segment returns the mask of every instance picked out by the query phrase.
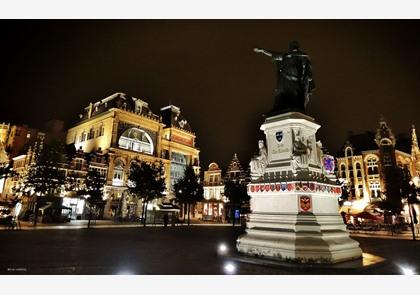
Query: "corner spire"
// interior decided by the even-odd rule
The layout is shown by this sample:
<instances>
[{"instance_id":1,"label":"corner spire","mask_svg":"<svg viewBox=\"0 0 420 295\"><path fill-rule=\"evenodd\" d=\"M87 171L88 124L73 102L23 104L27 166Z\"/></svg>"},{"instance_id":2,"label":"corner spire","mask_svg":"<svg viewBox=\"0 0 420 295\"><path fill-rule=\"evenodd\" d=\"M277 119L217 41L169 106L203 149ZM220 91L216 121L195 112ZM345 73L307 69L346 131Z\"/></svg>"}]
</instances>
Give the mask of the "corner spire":
<instances>
[{"instance_id":1,"label":"corner spire","mask_svg":"<svg viewBox=\"0 0 420 295\"><path fill-rule=\"evenodd\" d=\"M418 145L418 141L416 133L415 125L413 123L411 131L411 155L413 160L416 161L420 160L420 150Z\"/></svg>"},{"instance_id":2,"label":"corner spire","mask_svg":"<svg viewBox=\"0 0 420 295\"><path fill-rule=\"evenodd\" d=\"M413 123L411 133L412 137L411 135L412 139L411 137L412 141L412 146L417 146L418 149L418 143L415 127L415 126Z\"/></svg>"}]
</instances>

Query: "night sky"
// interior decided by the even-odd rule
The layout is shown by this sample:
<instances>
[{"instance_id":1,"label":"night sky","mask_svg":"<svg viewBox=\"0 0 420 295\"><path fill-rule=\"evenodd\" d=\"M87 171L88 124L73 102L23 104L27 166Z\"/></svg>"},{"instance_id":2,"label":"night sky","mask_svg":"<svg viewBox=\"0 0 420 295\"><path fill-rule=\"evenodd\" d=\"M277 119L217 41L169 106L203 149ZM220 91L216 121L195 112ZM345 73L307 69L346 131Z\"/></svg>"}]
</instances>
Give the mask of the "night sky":
<instances>
[{"instance_id":1,"label":"night sky","mask_svg":"<svg viewBox=\"0 0 420 295\"><path fill-rule=\"evenodd\" d=\"M102 21L96 20L39 21L5 20L0 22L1 41L0 83L1 95L0 121L23 123L39 127L49 119L63 119L68 127L77 120L77 116L86 105L117 92L122 92L147 101L156 114L161 107L170 103L179 106L196 133L202 168L206 169L209 162L215 161L225 168L235 152L246 166L257 147L257 140L264 135L259 129L262 122L262 114L272 109L275 84L275 66L268 57L253 53L252 48L259 47L286 52L290 40L298 40L302 49L311 56L316 87L306 113L313 116L322 126L317 136L333 154L341 147L350 131L357 133L377 129L380 114L384 115L396 135L402 132L409 134L412 122L420 128L419 112L420 108L420 21L382 21L332 20L328 21L212 20L167 21L127 20Z\"/></svg>"}]
</instances>

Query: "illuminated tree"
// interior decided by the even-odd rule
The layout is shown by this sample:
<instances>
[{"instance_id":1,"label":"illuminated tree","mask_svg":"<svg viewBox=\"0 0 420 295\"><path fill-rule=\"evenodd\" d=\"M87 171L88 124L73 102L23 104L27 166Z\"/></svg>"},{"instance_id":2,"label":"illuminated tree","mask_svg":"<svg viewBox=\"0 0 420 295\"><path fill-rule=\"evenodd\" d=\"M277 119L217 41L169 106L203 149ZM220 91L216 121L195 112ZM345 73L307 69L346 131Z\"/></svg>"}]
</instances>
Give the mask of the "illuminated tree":
<instances>
[{"instance_id":1,"label":"illuminated tree","mask_svg":"<svg viewBox=\"0 0 420 295\"><path fill-rule=\"evenodd\" d=\"M6 150L5 149L4 145L1 141L0 143L0 179L3 179L4 177L4 182L6 182L6 179L12 177L16 176L16 174L13 170L12 167L9 162L9 156Z\"/></svg>"},{"instance_id":2,"label":"illuminated tree","mask_svg":"<svg viewBox=\"0 0 420 295\"><path fill-rule=\"evenodd\" d=\"M58 141L52 141L48 144L46 144L41 142L35 154L35 161L29 168L26 176L23 181L22 191L35 194L35 201L34 224L35 226L37 223L38 211L42 197L49 196L54 196L60 193L65 182L65 178L64 171L60 169L60 163L62 163L64 155L63 144Z\"/></svg>"},{"instance_id":3,"label":"illuminated tree","mask_svg":"<svg viewBox=\"0 0 420 295\"><path fill-rule=\"evenodd\" d=\"M403 209L402 198L402 194L401 190L404 182L403 177L403 172L401 168L397 167L391 167L386 167L386 171L387 179L385 186L385 190L381 194L381 199L373 201L372 204L376 205L381 209L388 213L399 215Z\"/></svg>"},{"instance_id":4,"label":"illuminated tree","mask_svg":"<svg viewBox=\"0 0 420 295\"><path fill-rule=\"evenodd\" d=\"M102 176L98 171L94 170L89 170L89 171L86 177L85 185L86 187L85 191L88 196L87 201L89 206L89 210L88 229L90 226L93 211L95 213L95 217L98 209L103 207L104 205L103 197L104 185L106 181L105 177Z\"/></svg>"},{"instance_id":5,"label":"illuminated tree","mask_svg":"<svg viewBox=\"0 0 420 295\"><path fill-rule=\"evenodd\" d=\"M402 171L401 192L402 198L406 200L408 207L409 214L410 218L410 223L412 231L412 239L416 241L415 232L415 226L418 222L417 215L413 205L420 203L418 196L418 189L415 185L411 178L411 174L407 168L404 168Z\"/></svg>"},{"instance_id":6,"label":"illuminated tree","mask_svg":"<svg viewBox=\"0 0 420 295\"><path fill-rule=\"evenodd\" d=\"M203 188L199 181L199 179L194 170L192 166L187 166L184 175L184 177L180 179L175 183L174 188L175 195L178 202L183 205L187 207L187 216L188 220L187 224L190 225L190 209L192 204L196 204L199 201L203 199Z\"/></svg>"}]
</instances>

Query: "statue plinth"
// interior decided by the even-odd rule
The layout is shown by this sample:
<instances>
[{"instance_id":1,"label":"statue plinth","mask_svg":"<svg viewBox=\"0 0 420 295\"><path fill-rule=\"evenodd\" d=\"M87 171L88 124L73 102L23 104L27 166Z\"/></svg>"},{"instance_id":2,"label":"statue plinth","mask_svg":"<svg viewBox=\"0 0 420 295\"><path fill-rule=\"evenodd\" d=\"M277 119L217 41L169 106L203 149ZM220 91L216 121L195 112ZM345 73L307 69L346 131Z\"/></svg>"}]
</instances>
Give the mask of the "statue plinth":
<instances>
[{"instance_id":1,"label":"statue plinth","mask_svg":"<svg viewBox=\"0 0 420 295\"><path fill-rule=\"evenodd\" d=\"M342 218L339 214L337 197L341 195L341 188L333 181L323 165L323 155L320 142L316 142L316 133L320 126L313 118L298 112L290 112L274 116L267 117L261 128L266 135L267 149L260 146L260 156L254 158L251 162L252 181L248 186L248 193L251 197L251 212L245 234L238 238L237 245L238 251L247 254L306 263L332 263L361 258L362 253L358 243L350 238Z\"/></svg>"}]
</instances>

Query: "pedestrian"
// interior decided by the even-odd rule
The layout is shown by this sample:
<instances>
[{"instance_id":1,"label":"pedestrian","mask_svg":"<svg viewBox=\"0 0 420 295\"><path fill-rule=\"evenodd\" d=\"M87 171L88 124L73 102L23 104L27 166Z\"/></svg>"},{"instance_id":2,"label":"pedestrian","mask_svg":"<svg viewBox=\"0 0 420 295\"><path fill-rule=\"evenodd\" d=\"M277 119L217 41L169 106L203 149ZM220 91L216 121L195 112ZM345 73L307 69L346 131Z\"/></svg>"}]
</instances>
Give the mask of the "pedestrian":
<instances>
[{"instance_id":1,"label":"pedestrian","mask_svg":"<svg viewBox=\"0 0 420 295\"><path fill-rule=\"evenodd\" d=\"M164 227L167 227L168 221L169 218L167 213L166 212L163 218L164 223Z\"/></svg>"},{"instance_id":2,"label":"pedestrian","mask_svg":"<svg viewBox=\"0 0 420 295\"><path fill-rule=\"evenodd\" d=\"M172 214L171 217L171 223L172 227L176 226L176 218L175 214Z\"/></svg>"}]
</instances>

